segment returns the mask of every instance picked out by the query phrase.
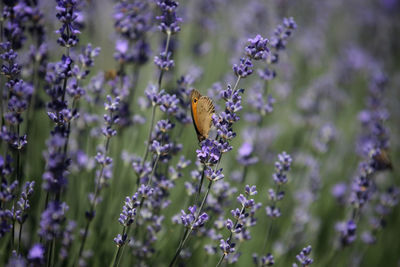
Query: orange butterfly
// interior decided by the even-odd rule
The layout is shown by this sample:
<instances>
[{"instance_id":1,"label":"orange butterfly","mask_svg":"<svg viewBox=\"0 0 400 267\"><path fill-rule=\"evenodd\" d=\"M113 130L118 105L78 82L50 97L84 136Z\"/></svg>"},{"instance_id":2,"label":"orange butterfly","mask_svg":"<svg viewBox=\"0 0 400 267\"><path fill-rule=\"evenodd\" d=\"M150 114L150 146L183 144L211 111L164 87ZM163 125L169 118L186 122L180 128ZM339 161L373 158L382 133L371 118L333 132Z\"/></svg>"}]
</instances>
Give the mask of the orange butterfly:
<instances>
[{"instance_id":1,"label":"orange butterfly","mask_svg":"<svg viewBox=\"0 0 400 267\"><path fill-rule=\"evenodd\" d=\"M208 136L210 129L212 125L212 115L215 111L215 108L210 98L206 96L202 96L196 89L193 89L190 94L191 104L191 113L193 122L197 135L199 142L205 140Z\"/></svg>"}]
</instances>

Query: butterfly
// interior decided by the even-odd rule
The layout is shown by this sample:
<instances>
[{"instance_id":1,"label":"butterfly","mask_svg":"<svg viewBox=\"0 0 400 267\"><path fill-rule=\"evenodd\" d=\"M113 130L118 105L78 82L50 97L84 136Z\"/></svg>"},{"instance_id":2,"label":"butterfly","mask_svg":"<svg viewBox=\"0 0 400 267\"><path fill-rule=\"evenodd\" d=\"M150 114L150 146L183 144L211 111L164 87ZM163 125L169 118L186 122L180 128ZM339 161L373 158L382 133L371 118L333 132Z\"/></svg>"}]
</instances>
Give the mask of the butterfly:
<instances>
[{"instance_id":1,"label":"butterfly","mask_svg":"<svg viewBox=\"0 0 400 267\"><path fill-rule=\"evenodd\" d=\"M205 140L208 136L212 123L212 116L215 111L215 108L210 98L206 96L202 96L196 89L193 89L190 94L191 104L191 113L193 122L197 135L199 142Z\"/></svg>"},{"instance_id":2,"label":"butterfly","mask_svg":"<svg viewBox=\"0 0 400 267\"><path fill-rule=\"evenodd\" d=\"M118 74L116 70L110 69L112 70L109 70L105 71L104 75L104 79L107 81L114 80L117 76Z\"/></svg>"},{"instance_id":3,"label":"butterfly","mask_svg":"<svg viewBox=\"0 0 400 267\"><path fill-rule=\"evenodd\" d=\"M377 170L392 170L393 168L391 160L389 155L389 151L386 149L381 149L374 155L373 156L374 161L373 163L373 167Z\"/></svg>"}]
</instances>

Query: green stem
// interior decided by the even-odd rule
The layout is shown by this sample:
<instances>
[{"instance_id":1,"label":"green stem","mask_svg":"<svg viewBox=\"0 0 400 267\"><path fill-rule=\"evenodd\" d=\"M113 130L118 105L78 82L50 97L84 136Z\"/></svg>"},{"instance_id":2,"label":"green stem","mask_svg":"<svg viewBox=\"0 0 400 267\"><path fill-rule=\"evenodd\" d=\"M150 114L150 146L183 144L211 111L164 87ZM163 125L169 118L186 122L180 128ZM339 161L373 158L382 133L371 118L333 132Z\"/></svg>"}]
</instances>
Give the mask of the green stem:
<instances>
[{"instance_id":1,"label":"green stem","mask_svg":"<svg viewBox=\"0 0 400 267\"><path fill-rule=\"evenodd\" d=\"M156 110L157 105L153 105L151 119L150 127L148 137L146 146L146 150L142 161L142 166L143 168L144 164L147 159L150 147L151 138L152 130L154 126L154 125ZM137 181L137 184L139 184L139 181Z\"/></svg>"},{"instance_id":2,"label":"green stem","mask_svg":"<svg viewBox=\"0 0 400 267\"><path fill-rule=\"evenodd\" d=\"M202 172L201 177L198 188L198 191L196 195L194 204L197 205L198 199L201 193L202 186L204 179L205 172L206 166L207 165L203 164L203 168Z\"/></svg>"},{"instance_id":3,"label":"green stem","mask_svg":"<svg viewBox=\"0 0 400 267\"><path fill-rule=\"evenodd\" d=\"M115 258L114 258L112 266L115 267L117 267L119 265L120 257L121 256L122 256L121 250L125 243L125 242L120 246L118 246L117 252ZM123 229L122 234L122 238L124 237L126 230L126 226L124 226ZM121 253L121 255L119 254Z\"/></svg>"},{"instance_id":4,"label":"green stem","mask_svg":"<svg viewBox=\"0 0 400 267\"><path fill-rule=\"evenodd\" d=\"M213 181L211 180L210 179L206 194L205 195L203 199L200 207L198 212L195 217L195 218L189 228L185 235L184 235L172 260L169 265L170 267L174 266L175 263L179 255L190 235L193 230L193 225L195 224L199 217L203 209L205 203L210 192Z\"/></svg>"},{"instance_id":5,"label":"green stem","mask_svg":"<svg viewBox=\"0 0 400 267\"><path fill-rule=\"evenodd\" d=\"M245 165L243 171L241 183L241 185L244 185L245 184L245 180L248 172L248 165Z\"/></svg>"},{"instance_id":6,"label":"green stem","mask_svg":"<svg viewBox=\"0 0 400 267\"><path fill-rule=\"evenodd\" d=\"M86 225L85 230L83 235L82 240L79 251L78 256L78 261L81 256L86 242L86 241L89 227L92 220L90 219L88 219Z\"/></svg>"},{"instance_id":7,"label":"green stem","mask_svg":"<svg viewBox=\"0 0 400 267\"><path fill-rule=\"evenodd\" d=\"M273 218L270 222L266 235L265 235L266 237L264 241L263 249L262 252L263 253L268 249L267 245L271 235L273 226L274 219ZM275 191L277 196L279 193L280 187L279 183L276 187L276 189ZM273 200L272 205L275 209L277 205L277 200Z\"/></svg>"},{"instance_id":8,"label":"green stem","mask_svg":"<svg viewBox=\"0 0 400 267\"><path fill-rule=\"evenodd\" d=\"M95 185L95 191L94 195L93 200L90 204L90 208L89 215L90 217L87 218L87 221L85 229L80 247L78 255L78 261L81 256L86 242L89 228L92 221L94 217L94 215L96 204L97 198L100 193L101 188L100 185L101 180L104 172L104 165L102 165L100 172L96 180ZM112 138L108 137L106 138L105 147L105 151L104 153L106 157L109 149L110 139ZM112 112L110 112L110 116L112 117Z\"/></svg>"},{"instance_id":9,"label":"green stem","mask_svg":"<svg viewBox=\"0 0 400 267\"><path fill-rule=\"evenodd\" d=\"M48 267L52 266L53 254L55 253L53 253L55 242L54 237L52 240L47 243L51 243L48 246L48 256L46 266Z\"/></svg>"},{"instance_id":10,"label":"green stem","mask_svg":"<svg viewBox=\"0 0 400 267\"><path fill-rule=\"evenodd\" d=\"M14 246L15 246L14 242L15 236L15 221L14 216L15 218L15 214L14 212L13 217L12 229L11 244L12 250L14 250Z\"/></svg>"},{"instance_id":11,"label":"green stem","mask_svg":"<svg viewBox=\"0 0 400 267\"><path fill-rule=\"evenodd\" d=\"M149 179L147 183L147 186L151 186L152 182L152 179L154 175L157 165L159 161L160 155L157 155L156 159L153 166ZM140 214L141 209L144 203L145 198L143 196L138 207L136 213L138 217ZM137 217L134 224L135 228L135 237L137 234L138 229L137 224L138 220ZM122 258L123 252L123 248L120 254L122 254L118 257ZM126 232L127 235L129 235L129 233L130 227ZM124 244L120 247L124 247L125 244ZM119 263L119 258L118 260L117 267ZM117 252L118 255L120 253L118 252ZM124 230L125 232L125 227ZM119 249L117 250L119 251Z\"/></svg>"},{"instance_id":12,"label":"green stem","mask_svg":"<svg viewBox=\"0 0 400 267\"><path fill-rule=\"evenodd\" d=\"M235 84L234 89L233 87L233 91L234 93L237 89L237 87L241 78L239 75L238 77Z\"/></svg>"},{"instance_id":13,"label":"green stem","mask_svg":"<svg viewBox=\"0 0 400 267\"><path fill-rule=\"evenodd\" d=\"M268 251L266 251L268 247L267 248L268 242L269 240L272 232L273 224L273 220L271 220L269 224L268 231L267 229L266 237L264 241L262 253L266 252Z\"/></svg>"},{"instance_id":14,"label":"green stem","mask_svg":"<svg viewBox=\"0 0 400 267\"><path fill-rule=\"evenodd\" d=\"M23 224L21 223L20 225L18 239L17 254L18 256L19 254L21 242L21 240L22 230Z\"/></svg>"},{"instance_id":15,"label":"green stem","mask_svg":"<svg viewBox=\"0 0 400 267\"><path fill-rule=\"evenodd\" d=\"M151 122L147 141L146 148L144 156L142 160L141 166L143 167L147 158L150 146L151 136L154 125L154 121L156 109L157 104L153 104L152 114L151 118ZM162 79L164 74L164 70L161 70L160 73L158 80L158 90L156 91L160 91L162 82ZM170 41L171 33L169 32L167 32L167 40L164 52L166 54L168 51ZM139 186L140 182L141 174L138 174L136 183L137 187Z\"/></svg>"},{"instance_id":16,"label":"green stem","mask_svg":"<svg viewBox=\"0 0 400 267\"><path fill-rule=\"evenodd\" d=\"M219 267L223 261L224 257L225 259L226 254L224 253L218 262L216 266L217 267Z\"/></svg>"}]
</instances>

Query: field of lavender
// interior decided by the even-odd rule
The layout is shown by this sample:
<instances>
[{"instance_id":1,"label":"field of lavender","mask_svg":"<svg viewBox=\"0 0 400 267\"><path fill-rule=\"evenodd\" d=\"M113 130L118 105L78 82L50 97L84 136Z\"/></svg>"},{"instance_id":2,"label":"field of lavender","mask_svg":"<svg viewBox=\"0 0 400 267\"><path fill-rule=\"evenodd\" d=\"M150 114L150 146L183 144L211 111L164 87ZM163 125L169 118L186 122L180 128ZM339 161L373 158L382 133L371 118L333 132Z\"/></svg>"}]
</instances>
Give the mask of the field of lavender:
<instances>
[{"instance_id":1,"label":"field of lavender","mask_svg":"<svg viewBox=\"0 0 400 267\"><path fill-rule=\"evenodd\" d=\"M0 131L0 266L385 266L400 266L399 160L400 108L400 0L311 1L215 0L194 1L154 0L4 0L0 5L1 124ZM213 101L214 113L197 109L190 94L194 88ZM195 135L199 126L207 129L206 134ZM211 130L204 122L207 115L212 118Z\"/></svg>"}]
</instances>

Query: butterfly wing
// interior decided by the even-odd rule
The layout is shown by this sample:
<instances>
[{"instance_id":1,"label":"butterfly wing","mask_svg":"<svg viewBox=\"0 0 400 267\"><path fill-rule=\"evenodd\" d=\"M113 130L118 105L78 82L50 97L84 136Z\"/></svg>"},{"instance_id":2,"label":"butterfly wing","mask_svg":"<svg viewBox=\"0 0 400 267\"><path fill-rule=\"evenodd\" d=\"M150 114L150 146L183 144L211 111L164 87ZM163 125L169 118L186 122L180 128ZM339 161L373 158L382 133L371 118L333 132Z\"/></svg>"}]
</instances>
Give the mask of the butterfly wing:
<instances>
[{"instance_id":1,"label":"butterfly wing","mask_svg":"<svg viewBox=\"0 0 400 267\"><path fill-rule=\"evenodd\" d=\"M197 119L198 123L195 124L197 124L198 136L199 141L201 141L207 138L211 127L212 125L212 116L215 111L215 108L210 98L206 96L201 96L197 102Z\"/></svg>"},{"instance_id":2,"label":"butterfly wing","mask_svg":"<svg viewBox=\"0 0 400 267\"><path fill-rule=\"evenodd\" d=\"M376 155L374 155L374 165L373 167L378 170L392 170L393 168L391 160L389 155L389 151L384 149L383 149Z\"/></svg>"},{"instance_id":3,"label":"butterfly wing","mask_svg":"<svg viewBox=\"0 0 400 267\"><path fill-rule=\"evenodd\" d=\"M196 131L196 133L199 139L200 133L198 127L199 123L197 109L198 101L201 97L201 94L195 89L194 88L191 92L190 96L191 104L191 114L194 127Z\"/></svg>"}]
</instances>

